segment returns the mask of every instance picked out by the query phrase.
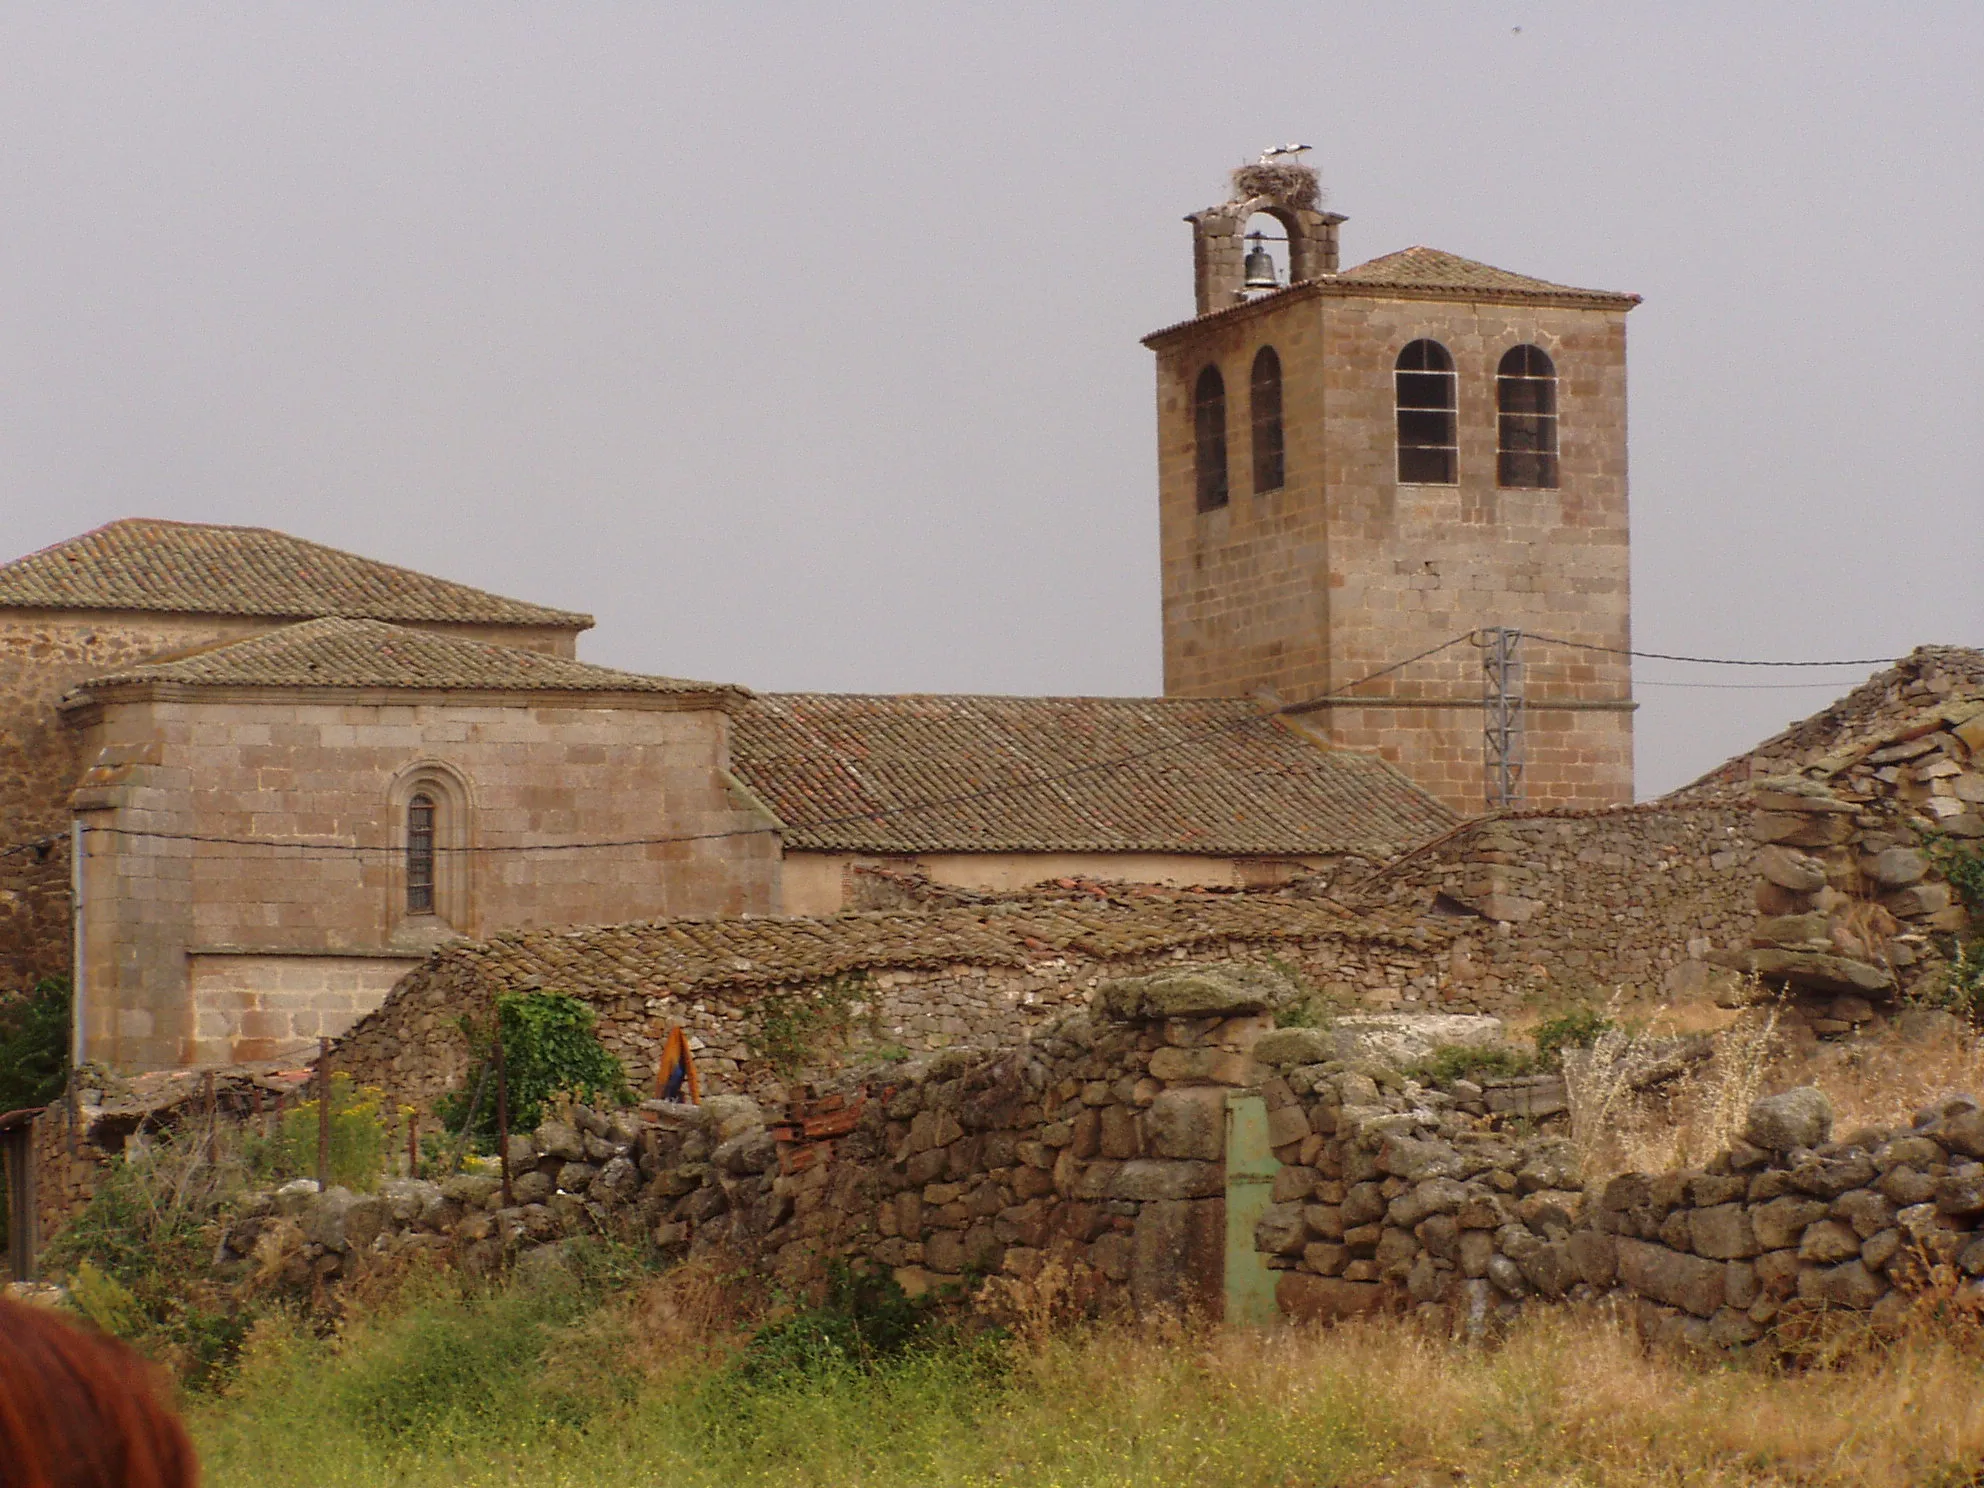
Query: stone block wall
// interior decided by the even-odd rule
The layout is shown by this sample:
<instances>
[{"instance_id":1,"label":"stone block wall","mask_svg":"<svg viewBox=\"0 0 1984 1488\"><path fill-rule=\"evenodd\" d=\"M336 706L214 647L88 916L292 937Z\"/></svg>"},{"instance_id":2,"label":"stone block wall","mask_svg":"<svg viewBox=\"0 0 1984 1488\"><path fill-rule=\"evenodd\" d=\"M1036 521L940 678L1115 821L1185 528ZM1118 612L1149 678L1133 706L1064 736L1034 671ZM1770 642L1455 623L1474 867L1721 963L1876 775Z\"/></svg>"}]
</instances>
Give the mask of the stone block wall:
<instances>
[{"instance_id":1,"label":"stone block wall","mask_svg":"<svg viewBox=\"0 0 1984 1488\"><path fill-rule=\"evenodd\" d=\"M146 700L104 704L83 730L94 764L77 799L86 827L83 1018L86 1056L123 1071L223 1064L287 1053L304 1034L275 1016L299 956L328 961L397 952L410 964L447 937L535 925L566 925L676 913L761 913L777 907L777 841L769 834L720 835L757 822L723 787L728 717L714 708L567 705L549 701L270 700L255 697ZM435 915L408 914L403 874L404 801L412 778L442 803ZM372 994L346 1016L368 1011L389 984L372 966L348 966L312 990L326 1000L363 982ZM581 853L527 853L535 843L636 838L636 845ZM202 1003L196 969L215 993ZM232 1015L255 1012L253 1033ZM275 847L227 839L274 839Z\"/></svg>"},{"instance_id":2,"label":"stone block wall","mask_svg":"<svg viewBox=\"0 0 1984 1488\"><path fill-rule=\"evenodd\" d=\"M0 610L0 847L66 835L70 824L69 797L94 752L80 732L65 723L56 705L84 681L145 661L184 654L260 634L289 622L281 618L116 611ZM34 872L32 888L15 881L16 871L0 858L0 892L21 895L17 901L0 897L0 975L21 981L69 969L68 886L49 871ZM545 627L478 625L430 627L467 638L568 657L574 655L574 633Z\"/></svg>"}]
</instances>

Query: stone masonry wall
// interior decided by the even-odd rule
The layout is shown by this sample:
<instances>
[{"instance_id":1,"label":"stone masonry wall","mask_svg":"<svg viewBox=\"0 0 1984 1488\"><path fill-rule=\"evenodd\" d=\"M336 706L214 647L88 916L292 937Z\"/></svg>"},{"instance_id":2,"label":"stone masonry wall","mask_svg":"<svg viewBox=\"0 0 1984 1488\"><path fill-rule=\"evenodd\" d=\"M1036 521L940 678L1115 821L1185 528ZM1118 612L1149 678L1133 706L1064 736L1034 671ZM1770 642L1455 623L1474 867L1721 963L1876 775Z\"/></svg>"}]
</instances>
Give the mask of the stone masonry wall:
<instances>
[{"instance_id":1,"label":"stone masonry wall","mask_svg":"<svg viewBox=\"0 0 1984 1488\"><path fill-rule=\"evenodd\" d=\"M1185 957L1287 967L1339 1008L1379 1011L1424 1010L1502 1014L1610 999L1616 991L1655 997L1701 992L1720 971L1706 958L1749 946L1756 855L1746 804L1717 802L1499 818L1470 824L1390 871L1310 887L1396 927L1417 920L1413 936L1310 935L1217 941L1110 957L1042 949L1020 966L964 963L873 968L845 1008L847 1037L835 1060L893 1047L914 1055L954 1047L992 1048L1022 1038L1084 1000L1105 979L1144 972ZM764 1010L846 995L828 976L797 977L770 988L753 983L754 967L732 985L665 986L632 969L598 992L571 979L598 1009L603 1037L640 1080L650 1079L660 1041L673 1023L685 1027L710 1084L779 1100L785 1082L754 1048ZM356 1030L339 1053L377 1082L422 1100L460 1080L468 1064L460 1017L485 1018L496 992L562 988L535 960L504 972L499 943L490 944L495 970L438 957L402 983L384 1009ZM616 957L618 950L574 947L569 956Z\"/></svg>"},{"instance_id":2,"label":"stone masonry wall","mask_svg":"<svg viewBox=\"0 0 1984 1488\"><path fill-rule=\"evenodd\" d=\"M93 753L86 803L85 1055L123 1071L282 1057L294 1051L297 1027L272 1000L247 1021L231 1018L245 990L284 994L281 974L259 989L227 986L209 1004L196 1001L189 965L195 955L256 953L267 970L285 957L400 952L412 960L449 936L685 913L763 913L776 906L777 841L766 833L722 835L754 822L722 785L728 718L719 710L384 700L356 695L350 700L162 699L105 704L86 730ZM435 915L409 915L399 843L410 779L441 803ZM587 839L633 839L633 845L584 853L531 853L520 848ZM363 980L370 967L350 969L346 983ZM276 846L240 845L241 839L274 839Z\"/></svg>"},{"instance_id":3,"label":"stone masonry wall","mask_svg":"<svg viewBox=\"0 0 1984 1488\"><path fill-rule=\"evenodd\" d=\"M67 971L72 952L71 921L70 843L66 835L33 841L0 845L0 995L31 988L39 978Z\"/></svg>"},{"instance_id":4,"label":"stone masonry wall","mask_svg":"<svg viewBox=\"0 0 1984 1488\"><path fill-rule=\"evenodd\" d=\"M1493 934L1470 936L1453 944L1443 1000L1458 1010L1500 1013L1515 1009L1524 998L1603 1000L1615 990L1670 996L1700 991L1709 980L1709 953L1745 948L1752 928L1756 849L1749 834L1751 812L1744 801L1718 800L1593 811L1519 814L1474 821L1390 869L1360 879L1351 874L1330 892L1355 907L1422 908L1497 921Z\"/></svg>"}]
</instances>

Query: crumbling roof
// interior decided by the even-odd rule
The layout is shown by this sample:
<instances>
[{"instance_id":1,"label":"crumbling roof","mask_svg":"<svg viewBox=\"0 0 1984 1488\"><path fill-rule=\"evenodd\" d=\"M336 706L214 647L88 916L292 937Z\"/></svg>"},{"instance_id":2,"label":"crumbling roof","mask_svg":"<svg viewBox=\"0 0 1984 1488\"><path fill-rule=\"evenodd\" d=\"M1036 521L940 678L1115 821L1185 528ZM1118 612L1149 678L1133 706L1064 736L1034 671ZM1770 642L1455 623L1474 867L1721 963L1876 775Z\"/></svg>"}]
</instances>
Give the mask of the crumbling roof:
<instances>
[{"instance_id":1,"label":"crumbling roof","mask_svg":"<svg viewBox=\"0 0 1984 1488\"><path fill-rule=\"evenodd\" d=\"M197 688L354 688L435 691L505 691L611 693L725 693L743 696L743 690L726 685L630 673L530 651L364 619L324 618L293 625L168 661L139 665L90 680L71 696L85 698L115 687L142 684L166 684Z\"/></svg>"},{"instance_id":2,"label":"crumbling roof","mask_svg":"<svg viewBox=\"0 0 1984 1488\"><path fill-rule=\"evenodd\" d=\"M824 917L680 918L565 931L522 930L438 951L347 1037L355 1037L375 1020L390 1020L400 989L436 977L489 990L557 990L597 1002L633 995L700 995L726 988L762 988L855 972L971 965L1018 966L1061 953L1116 958L1230 942L1339 937L1381 944L1421 946L1441 933L1386 921L1360 919L1325 901L1265 894L1128 891L1112 895L1009 899L977 906L921 910L846 912Z\"/></svg>"},{"instance_id":3,"label":"crumbling roof","mask_svg":"<svg viewBox=\"0 0 1984 1488\"><path fill-rule=\"evenodd\" d=\"M397 622L524 625L585 630L594 624L590 616L525 603L262 528L192 524L140 518L117 521L0 567L0 607L143 611L297 618L339 616Z\"/></svg>"},{"instance_id":4,"label":"crumbling roof","mask_svg":"<svg viewBox=\"0 0 1984 1488\"><path fill-rule=\"evenodd\" d=\"M1413 246L1368 261L1338 274L1336 282L1369 287L1395 287L1407 289L1445 289L1515 297L1571 295L1608 300L1627 306L1640 303L1637 295L1575 287L1522 275L1427 246Z\"/></svg>"},{"instance_id":5,"label":"crumbling roof","mask_svg":"<svg viewBox=\"0 0 1984 1488\"><path fill-rule=\"evenodd\" d=\"M1829 777L1896 742L1927 736L1947 727L1965 726L1984 711L1984 651L1964 647L1922 646L1808 718L1794 724L1672 794L1672 798L1729 790L1758 778L1802 774Z\"/></svg>"},{"instance_id":6,"label":"crumbling roof","mask_svg":"<svg viewBox=\"0 0 1984 1488\"><path fill-rule=\"evenodd\" d=\"M735 719L732 767L787 826L786 848L884 853L1039 851L1278 855L1359 854L1386 857L1452 826L1451 812L1374 756L1321 748L1243 699L1062 698L950 695L890 696L777 694L759 696Z\"/></svg>"}]
</instances>

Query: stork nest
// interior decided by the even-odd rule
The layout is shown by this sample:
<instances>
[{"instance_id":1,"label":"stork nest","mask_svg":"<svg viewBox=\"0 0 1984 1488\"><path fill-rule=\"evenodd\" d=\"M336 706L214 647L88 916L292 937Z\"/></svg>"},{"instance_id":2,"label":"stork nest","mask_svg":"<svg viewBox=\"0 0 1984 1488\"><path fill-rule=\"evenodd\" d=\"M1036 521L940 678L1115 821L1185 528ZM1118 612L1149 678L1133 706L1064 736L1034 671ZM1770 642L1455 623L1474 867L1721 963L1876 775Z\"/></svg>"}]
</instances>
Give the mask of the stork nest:
<instances>
[{"instance_id":1,"label":"stork nest","mask_svg":"<svg viewBox=\"0 0 1984 1488\"><path fill-rule=\"evenodd\" d=\"M1311 167L1295 163L1273 162L1242 165L1233 171L1231 177L1236 200L1267 198L1291 209L1316 210L1321 198L1318 172Z\"/></svg>"}]
</instances>

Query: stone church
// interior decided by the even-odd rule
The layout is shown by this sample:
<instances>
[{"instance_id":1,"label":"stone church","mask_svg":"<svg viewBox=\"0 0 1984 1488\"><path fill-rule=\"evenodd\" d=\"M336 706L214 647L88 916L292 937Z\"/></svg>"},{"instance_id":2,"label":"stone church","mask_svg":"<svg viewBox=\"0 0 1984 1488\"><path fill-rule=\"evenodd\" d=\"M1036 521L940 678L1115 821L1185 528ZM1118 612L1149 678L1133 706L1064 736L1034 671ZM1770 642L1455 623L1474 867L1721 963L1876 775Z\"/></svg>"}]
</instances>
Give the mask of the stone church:
<instances>
[{"instance_id":1,"label":"stone church","mask_svg":"<svg viewBox=\"0 0 1984 1488\"><path fill-rule=\"evenodd\" d=\"M1622 324L1633 297L1565 288L1421 248L1337 272L1338 217L1317 211L1310 171L1237 171L1235 200L1193 217L1199 315L1147 338L1158 359L1165 698L782 695L595 666L576 657L590 617L509 599L269 530L126 519L0 567L0 987L74 968L79 1056L130 1071L285 1056L340 1032L440 943L516 930L700 915L816 915L884 903L895 874L993 890L1070 877L1229 887L1272 885L1354 857L1383 861L1447 829L1484 799L1480 627L1527 631L1525 787L1539 804L1603 805L1631 799ZM1286 271L1244 237L1250 218L1284 228ZM1458 635L1453 644L1370 685L1348 683Z\"/></svg>"}]
</instances>

